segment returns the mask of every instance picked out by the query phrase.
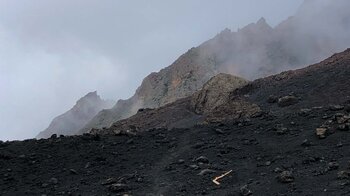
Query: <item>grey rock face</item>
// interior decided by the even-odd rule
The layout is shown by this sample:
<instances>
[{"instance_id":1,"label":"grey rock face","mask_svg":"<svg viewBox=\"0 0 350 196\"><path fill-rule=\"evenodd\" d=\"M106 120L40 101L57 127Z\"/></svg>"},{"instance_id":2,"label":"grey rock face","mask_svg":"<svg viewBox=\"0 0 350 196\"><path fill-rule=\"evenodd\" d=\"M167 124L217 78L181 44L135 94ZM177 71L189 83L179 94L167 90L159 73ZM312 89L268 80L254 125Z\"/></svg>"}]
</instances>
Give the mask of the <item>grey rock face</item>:
<instances>
[{"instance_id":1,"label":"grey rock face","mask_svg":"<svg viewBox=\"0 0 350 196\"><path fill-rule=\"evenodd\" d=\"M286 20L274 28L268 25L265 19L261 19L256 23L250 24L236 32L226 29L213 38L196 47L189 50L171 65L146 77L133 96L127 100L120 100L112 109L100 111L79 133L87 132L92 128L109 127L112 123L132 116L141 108L157 108L171 102L191 95L198 90L212 77L219 73L228 73L248 79L253 79L277 73L284 70L299 68L309 64L315 63L338 51L345 50L350 44L350 20L346 20L350 15L347 9L350 5L350 1L339 0L344 3L318 6L318 1L307 1L294 16ZM325 21L327 25L327 32L319 28L324 27ZM315 7L319 8L311 13L307 11Z\"/></svg>"},{"instance_id":2,"label":"grey rock face","mask_svg":"<svg viewBox=\"0 0 350 196\"><path fill-rule=\"evenodd\" d=\"M215 76L206 83L201 90L195 93L192 98L191 103L193 108L196 113L205 113L209 112L213 110L217 107L228 102L230 93L236 89L245 85L249 82L248 81L239 77L234 76L229 74L224 74L222 73Z\"/></svg>"}]
</instances>

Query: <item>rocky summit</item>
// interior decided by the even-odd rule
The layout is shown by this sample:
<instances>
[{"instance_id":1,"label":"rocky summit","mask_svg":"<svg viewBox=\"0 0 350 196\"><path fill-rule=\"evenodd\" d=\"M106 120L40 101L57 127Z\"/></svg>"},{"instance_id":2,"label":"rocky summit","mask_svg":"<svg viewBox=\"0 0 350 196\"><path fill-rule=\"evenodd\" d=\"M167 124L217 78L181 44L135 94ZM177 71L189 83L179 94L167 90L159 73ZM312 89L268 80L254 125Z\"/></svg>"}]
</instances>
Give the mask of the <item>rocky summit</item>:
<instances>
[{"instance_id":1,"label":"rocky summit","mask_svg":"<svg viewBox=\"0 0 350 196\"><path fill-rule=\"evenodd\" d=\"M227 75L219 75L208 82L198 93L156 109L141 109L132 117L116 123L110 128L92 130L91 134L85 134L78 136L61 136L53 135L48 139L0 142L0 195L199 195L350 195L350 151L348 147L350 138L350 48L321 62L302 69L284 72L249 82L238 77ZM223 95L223 99L212 97L212 91ZM217 86L223 81L228 84L220 90ZM217 100L209 103L206 97Z\"/></svg>"},{"instance_id":2,"label":"rocky summit","mask_svg":"<svg viewBox=\"0 0 350 196\"><path fill-rule=\"evenodd\" d=\"M104 109L111 108L116 102L109 100L103 100L98 96L96 90L95 92L91 92L86 95L77 101L73 108L61 115L55 118L46 129L38 134L36 138L49 138L52 134L63 135L71 135L73 134L72 130L80 129L89 121L100 111Z\"/></svg>"}]
</instances>

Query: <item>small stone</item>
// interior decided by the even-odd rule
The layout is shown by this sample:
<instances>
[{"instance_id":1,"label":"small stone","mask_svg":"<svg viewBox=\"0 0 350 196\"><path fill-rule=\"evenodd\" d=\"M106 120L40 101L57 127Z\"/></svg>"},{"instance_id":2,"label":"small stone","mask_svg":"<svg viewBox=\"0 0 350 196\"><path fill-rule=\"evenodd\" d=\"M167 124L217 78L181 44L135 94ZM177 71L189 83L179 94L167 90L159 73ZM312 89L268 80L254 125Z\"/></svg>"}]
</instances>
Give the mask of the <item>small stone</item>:
<instances>
[{"instance_id":1,"label":"small stone","mask_svg":"<svg viewBox=\"0 0 350 196\"><path fill-rule=\"evenodd\" d=\"M222 130L217 128L216 130L215 128L215 132L218 134L224 134L224 130L223 132Z\"/></svg>"},{"instance_id":2,"label":"small stone","mask_svg":"<svg viewBox=\"0 0 350 196\"><path fill-rule=\"evenodd\" d=\"M350 103L348 106L347 104L344 108L345 111L350 113Z\"/></svg>"},{"instance_id":3,"label":"small stone","mask_svg":"<svg viewBox=\"0 0 350 196\"><path fill-rule=\"evenodd\" d=\"M204 176L202 175L212 174L216 172L215 170L209 169L203 169L202 171L197 174L197 175Z\"/></svg>"},{"instance_id":4,"label":"small stone","mask_svg":"<svg viewBox=\"0 0 350 196\"><path fill-rule=\"evenodd\" d=\"M312 110L310 109L301 109L298 114L301 116L308 116Z\"/></svg>"},{"instance_id":5,"label":"small stone","mask_svg":"<svg viewBox=\"0 0 350 196\"><path fill-rule=\"evenodd\" d=\"M337 178L341 180L344 179L349 179L350 175L350 172L348 171L339 171L337 174Z\"/></svg>"},{"instance_id":6,"label":"small stone","mask_svg":"<svg viewBox=\"0 0 350 196\"><path fill-rule=\"evenodd\" d=\"M326 138L327 130L327 128L317 128L316 131L316 135L321 139L322 139Z\"/></svg>"},{"instance_id":7,"label":"small stone","mask_svg":"<svg viewBox=\"0 0 350 196\"><path fill-rule=\"evenodd\" d=\"M270 166L271 165L271 161L266 161L265 164L266 166Z\"/></svg>"},{"instance_id":8,"label":"small stone","mask_svg":"<svg viewBox=\"0 0 350 196\"><path fill-rule=\"evenodd\" d=\"M27 157L23 154L19 156L19 158L23 158L22 159Z\"/></svg>"},{"instance_id":9,"label":"small stone","mask_svg":"<svg viewBox=\"0 0 350 196\"><path fill-rule=\"evenodd\" d=\"M44 188L48 187L49 184L45 183L43 183L42 186Z\"/></svg>"},{"instance_id":10,"label":"small stone","mask_svg":"<svg viewBox=\"0 0 350 196\"><path fill-rule=\"evenodd\" d=\"M201 156L197 158L196 159L195 161L199 163L204 163L205 164L209 163L209 159L208 158L204 156Z\"/></svg>"},{"instance_id":11,"label":"small stone","mask_svg":"<svg viewBox=\"0 0 350 196\"><path fill-rule=\"evenodd\" d=\"M200 167L197 165L194 164L189 166L191 169L198 170Z\"/></svg>"},{"instance_id":12,"label":"small stone","mask_svg":"<svg viewBox=\"0 0 350 196\"><path fill-rule=\"evenodd\" d=\"M185 160L183 159L179 159L177 163L180 164L186 163L185 162Z\"/></svg>"},{"instance_id":13,"label":"small stone","mask_svg":"<svg viewBox=\"0 0 350 196\"><path fill-rule=\"evenodd\" d=\"M100 185L108 185L116 183L118 181L114 178L109 178L104 181L100 183L102 184Z\"/></svg>"},{"instance_id":14,"label":"small stone","mask_svg":"<svg viewBox=\"0 0 350 196\"><path fill-rule=\"evenodd\" d=\"M278 97L273 95L270 95L267 100L268 103L276 103L278 101Z\"/></svg>"},{"instance_id":15,"label":"small stone","mask_svg":"<svg viewBox=\"0 0 350 196\"><path fill-rule=\"evenodd\" d=\"M282 171L278 177L277 177L280 182L285 183L289 183L294 181L294 175L293 177L292 172L288 171Z\"/></svg>"},{"instance_id":16,"label":"small stone","mask_svg":"<svg viewBox=\"0 0 350 196\"><path fill-rule=\"evenodd\" d=\"M129 139L126 143L127 144L133 144L134 142L134 140L133 139Z\"/></svg>"},{"instance_id":17,"label":"small stone","mask_svg":"<svg viewBox=\"0 0 350 196\"><path fill-rule=\"evenodd\" d=\"M348 128L347 124L342 124L338 126L338 130L343 131L348 131L349 130L349 126Z\"/></svg>"},{"instance_id":18,"label":"small stone","mask_svg":"<svg viewBox=\"0 0 350 196\"><path fill-rule=\"evenodd\" d=\"M308 147L312 145L311 142L306 139L304 140L303 141L301 145L305 147Z\"/></svg>"},{"instance_id":19,"label":"small stone","mask_svg":"<svg viewBox=\"0 0 350 196\"><path fill-rule=\"evenodd\" d=\"M345 109L344 108L344 106L338 105L330 105L329 108L331 111L337 111Z\"/></svg>"},{"instance_id":20,"label":"small stone","mask_svg":"<svg viewBox=\"0 0 350 196\"><path fill-rule=\"evenodd\" d=\"M245 186L240 187L240 195L243 196L248 196L254 194L252 192L248 187L248 185L243 185Z\"/></svg>"},{"instance_id":21,"label":"small stone","mask_svg":"<svg viewBox=\"0 0 350 196\"><path fill-rule=\"evenodd\" d=\"M274 172L277 173L281 173L283 170L282 169L277 167L277 168L274 169Z\"/></svg>"},{"instance_id":22,"label":"small stone","mask_svg":"<svg viewBox=\"0 0 350 196\"><path fill-rule=\"evenodd\" d=\"M111 185L110 184L109 189L110 191L116 193L124 192L128 190L129 188L126 184L116 183Z\"/></svg>"},{"instance_id":23,"label":"small stone","mask_svg":"<svg viewBox=\"0 0 350 196\"><path fill-rule=\"evenodd\" d=\"M343 145L343 143L341 141L337 143L337 147L342 147Z\"/></svg>"},{"instance_id":24,"label":"small stone","mask_svg":"<svg viewBox=\"0 0 350 196\"><path fill-rule=\"evenodd\" d=\"M57 184L58 183L58 179L53 177L54 178L51 178L49 182L53 184Z\"/></svg>"},{"instance_id":25,"label":"small stone","mask_svg":"<svg viewBox=\"0 0 350 196\"><path fill-rule=\"evenodd\" d=\"M78 174L78 172L76 170L72 169L68 170L73 174Z\"/></svg>"},{"instance_id":26,"label":"small stone","mask_svg":"<svg viewBox=\"0 0 350 196\"><path fill-rule=\"evenodd\" d=\"M283 97L278 99L278 106L283 107L284 107L296 104L297 102L298 104L298 98L294 96L285 96Z\"/></svg>"},{"instance_id":27,"label":"small stone","mask_svg":"<svg viewBox=\"0 0 350 196\"><path fill-rule=\"evenodd\" d=\"M339 168L339 164L337 162L333 161L331 162L329 162L328 165L329 170L337 170Z\"/></svg>"},{"instance_id":28,"label":"small stone","mask_svg":"<svg viewBox=\"0 0 350 196\"><path fill-rule=\"evenodd\" d=\"M87 162L84 167L86 169L88 169L90 166L91 165L90 162Z\"/></svg>"},{"instance_id":29,"label":"small stone","mask_svg":"<svg viewBox=\"0 0 350 196\"><path fill-rule=\"evenodd\" d=\"M57 138L57 134L52 134L50 138L52 139L56 139Z\"/></svg>"}]
</instances>

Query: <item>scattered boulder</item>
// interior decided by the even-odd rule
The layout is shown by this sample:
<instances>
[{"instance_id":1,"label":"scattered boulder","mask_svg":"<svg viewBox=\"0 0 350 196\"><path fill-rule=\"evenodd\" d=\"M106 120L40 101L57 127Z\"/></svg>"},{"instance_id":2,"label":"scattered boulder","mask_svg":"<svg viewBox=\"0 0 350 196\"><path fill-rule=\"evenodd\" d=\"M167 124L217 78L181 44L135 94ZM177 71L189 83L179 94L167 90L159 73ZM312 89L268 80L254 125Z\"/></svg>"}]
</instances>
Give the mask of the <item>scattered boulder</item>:
<instances>
[{"instance_id":1,"label":"scattered boulder","mask_svg":"<svg viewBox=\"0 0 350 196\"><path fill-rule=\"evenodd\" d=\"M337 129L341 131L348 131L349 129L349 125L347 124L342 124L337 126L339 127Z\"/></svg>"},{"instance_id":2,"label":"scattered boulder","mask_svg":"<svg viewBox=\"0 0 350 196\"><path fill-rule=\"evenodd\" d=\"M317 128L316 131L316 135L321 139L322 139L326 138L327 134L327 130L329 129L325 128Z\"/></svg>"},{"instance_id":3,"label":"scattered boulder","mask_svg":"<svg viewBox=\"0 0 350 196\"><path fill-rule=\"evenodd\" d=\"M349 104L345 106L344 109L346 112L350 113L350 104Z\"/></svg>"},{"instance_id":4,"label":"scattered boulder","mask_svg":"<svg viewBox=\"0 0 350 196\"><path fill-rule=\"evenodd\" d=\"M218 128L214 129L215 133L219 134L223 134L226 133L222 130Z\"/></svg>"},{"instance_id":5,"label":"scattered boulder","mask_svg":"<svg viewBox=\"0 0 350 196\"><path fill-rule=\"evenodd\" d=\"M78 173L75 169L71 169L69 170L71 174L73 174L77 175Z\"/></svg>"},{"instance_id":6,"label":"scattered boulder","mask_svg":"<svg viewBox=\"0 0 350 196\"><path fill-rule=\"evenodd\" d=\"M309 140L305 139L302 143L301 145L305 147L308 147L312 145L312 144Z\"/></svg>"},{"instance_id":7,"label":"scattered boulder","mask_svg":"<svg viewBox=\"0 0 350 196\"><path fill-rule=\"evenodd\" d=\"M339 163L338 163L334 161L330 162L328 164L328 169L331 170L337 170L339 167Z\"/></svg>"},{"instance_id":8,"label":"scattered boulder","mask_svg":"<svg viewBox=\"0 0 350 196\"><path fill-rule=\"evenodd\" d=\"M248 185L243 185L245 186L240 187L240 195L243 196L248 196L253 194L253 193L248 187Z\"/></svg>"},{"instance_id":9,"label":"scattered boulder","mask_svg":"<svg viewBox=\"0 0 350 196\"><path fill-rule=\"evenodd\" d=\"M350 175L350 172L348 171L346 171L342 170L344 171L339 171L337 174L337 178L341 180L344 179L349 179Z\"/></svg>"},{"instance_id":10,"label":"scattered boulder","mask_svg":"<svg viewBox=\"0 0 350 196\"><path fill-rule=\"evenodd\" d=\"M278 106L283 107L284 107L296 104L297 102L298 104L298 98L294 96L288 95L290 96L285 96L278 99Z\"/></svg>"},{"instance_id":11,"label":"scattered boulder","mask_svg":"<svg viewBox=\"0 0 350 196\"><path fill-rule=\"evenodd\" d=\"M215 170L209 169L204 169L197 174L197 175L204 176L202 175L212 174L216 172Z\"/></svg>"},{"instance_id":12,"label":"scattered boulder","mask_svg":"<svg viewBox=\"0 0 350 196\"><path fill-rule=\"evenodd\" d=\"M278 178L279 182L286 183L290 183L294 181L294 177L291 171L283 171L278 175L277 180Z\"/></svg>"},{"instance_id":13,"label":"scattered boulder","mask_svg":"<svg viewBox=\"0 0 350 196\"><path fill-rule=\"evenodd\" d=\"M102 182L101 181L101 185L110 185L118 182L118 180L114 178L109 178L107 179Z\"/></svg>"},{"instance_id":14,"label":"scattered boulder","mask_svg":"<svg viewBox=\"0 0 350 196\"><path fill-rule=\"evenodd\" d=\"M110 184L109 189L110 191L116 193L124 192L129 190L129 188L126 184L116 183L111 185Z\"/></svg>"},{"instance_id":15,"label":"scattered boulder","mask_svg":"<svg viewBox=\"0 0 350 196\"><path fill-rule=\"evenodd\" d=\"M329 108L329 110L334 111L339 111L344 109L344 106L338 105L330 105Z\"/></svg>"},{"instance_id":16,"label":"scattered boulder","mask_svg":"<svg viewBox=\"0 0 350 196\"><path fill-rule=\"evenodd\" d=\"M209 159L208 158L204 156L201 156L195 159L196 162L205 164L209 163Z\"/></svg>"},{"instance_id":17,"label":"scattered boulder","mask_svg":"<svg viewBox=\"0 0 350 196\"><path fill-rule=\"evenodd\" d=\"M53 177L54 178L51 178L49 182L53 184L57 184L58 183L58 179Z\"/></svg>"},{"instance_id":18,"label":"scattered boulder","mask_svg":"<svg viewBox=\"0 0 350 196\"><path fill-rule=\"evenodd\" d=\"M52 134L50 138L52 139L56 139L57 138L57 134Z\"/></svg>"},{"instance_id":19,"label":"scattered boulder","mask_svg":"<svg viewBox=\"0 0 350 196\"><path fill-rule=\"evenodd\" d=\"M278 102L278 97L273 95L270 95L267 100L268 103L274 103Z\"/></svg>"}]
</instances>

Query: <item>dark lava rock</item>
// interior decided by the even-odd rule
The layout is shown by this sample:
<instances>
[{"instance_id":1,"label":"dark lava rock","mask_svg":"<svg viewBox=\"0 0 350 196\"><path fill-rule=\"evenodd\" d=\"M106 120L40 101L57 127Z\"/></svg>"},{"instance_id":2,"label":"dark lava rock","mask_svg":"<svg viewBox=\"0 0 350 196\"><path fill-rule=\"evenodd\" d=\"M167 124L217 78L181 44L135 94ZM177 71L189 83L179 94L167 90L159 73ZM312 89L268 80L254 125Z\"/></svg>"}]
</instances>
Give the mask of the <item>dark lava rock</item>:
<instances>
[{"instance_id":1,"label":"dark lava rock","mask_svg":"<svg viewBox=\"0 0 350 196\"><path fill-rule=\"evenodd\" d=\"M293 172L287 171L282 171L278 177L277 177L280 182L285 183L290 183L294 181L294 177L292 173Z\"/></svg>"},{"instance_id":2,"label":"dark lava rock","mask_svg":"<svg viewBox=\"0 0 350 196\"><path fill-rule=\"evenodd\" d=\"M350 113L350 104L349 104L345 106L344 109L346 112Z\"/></svg>"},{"instance_id":3,"label":"dark lava rock","mask_svg":"<svg viewBox=\"0 0 350 196\"><path fill-rule=\"evenodd\" d=\"M71 169L69 170L71 174L73 174L77 175L78 173L75 169Z\"/></svg>"},{"instance_id":4,"label":"dark lava rock","mask_svg":"<svg viewBox=\"0 0 350 196\"><path fill-rule=\"evenodd\" d=\"M57 134L52 134L50 138L52 139L56 139L57 138Z\"/></svg>"},{"instance_id":5,"label":"dark lava rock","mask_svg":"<svg viewBox=\"0 0 350 196\"><path fill-rule=\"evenodd\" d=\"M201 156L195 159L195 161L199 163L204 163L205 164L209 163L209 159L208 158L204 156Z\"/></svg>"},{"instance_id":6,"label":"dark lava rock","mask_svg":"<svg viewBox=\"0 0 350 196\"><path fill-rule=\"evenodd\" d=\"M204 176L202 175L212 174L216 172L215 170L209 169L204 169L199 173L196 175Z\"/></svg>"},{"instance_id":7,"label":"dark lava rock","mask_svg":"<svg viewBox=\"0 0 350 196\"><path fill-rule=\"evenodd\" d=\"M221 129L217 128L213 130L218 134L224 134L225 132Z\"/></svg>"},{"instance_id":8,"label":"dark lava rock","mask_svg":"<svg viewBox=\"0 0 350 196\"><path fill-rule=\"evenodd\" d=\"M278 106L283 107L284 107L296 104L297 102L298 104L298 98L294 96L285 96L278 99Z\"/></svg>"},{"instance_id":9,"label":"dark lava rock","mask_svg":"<svg viewBox=\"0 0 350 196\"><path fill-rule=\"evenodd\" d=\"M330 105L329 108L329 110L334 111L339 111L344 109L344 106L338 105Z\"/></svg>"},{"instance_id":10,"label":"dark lava rock","mask_svg":"<svg viewBox=\"0 0 350 196\"><path fill-rule=\"evenodd\" d=\"M245 186L240 187L240 195L243 196L248 196L253 194L253 193L248 187L248 185L243 185Z\"/></svg>"},{"instance_id":11,"label":"dark lava rock","mask_svg":"<svg viewBox=\"0 0 350 196\"><path fill-rule=\"evenodd\" d=\"M337 174L337 178L340 179L349 179L350 175L350 171L339 171Z\"/></svg>"},{"instance_id":12,"label":"dark lava rock","mask_svg":"<svg viewBox=\"0 0 350 196\"><path fill-rule=\"evenodd\" d=\"M57 184L58 183L58 179L56 178L51 178L49 182L53 184Z\"/></svg>"},{"instance_id":13,"label":"dark lava rock","mask_svg":"<svg viewBox=\"0 0 350 196\"><path fill-rule=\"evenodd\" d=\"M101 185L110 185L115 183L119 181L118 180L114 178L109 178L107 179L102 182L101 181Z\"/></svg>"},{"instance_id":14,"label":"dark lava rock","mask_svg":"<svg viewBox=\"0 0 350 196\"><path fill-rule=\"evenodd\" d=\"M115 193L119 193L124 192L129 190L129 188L126 184L116 183L111 185L110 184L109 189L110 191Z\"/></svg>"},{"instance_id":15,"label":"dark lava rock","mask_svg":"<svg viewBox=\"0 0 350 196\"><path fill-rule=\"evenodd\" d=\"M333 162L329 162L328 165L329 170L337 170L339 167L339 163L338 163L334 161Z\"/></svg>"},{"instance_id":16,"label":"dark lava rock","mask_svg":"<svg viewBox=\"0 0 350 196\"><path fill-rule=\"evenodd\" d=\"M268 103L274 103L278 102L278 97L273 95L270 95L267 100Z\"/></svg>"}]
</instances>

